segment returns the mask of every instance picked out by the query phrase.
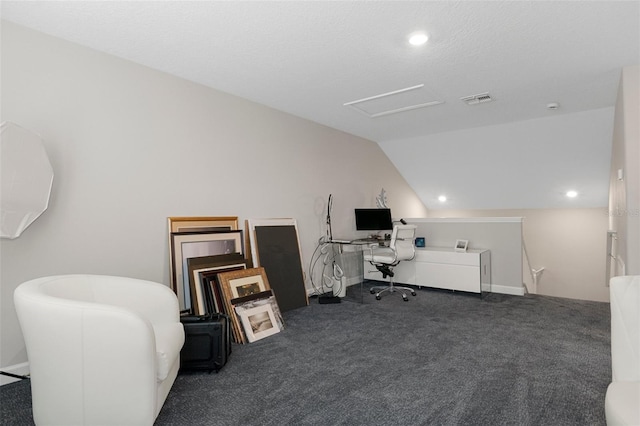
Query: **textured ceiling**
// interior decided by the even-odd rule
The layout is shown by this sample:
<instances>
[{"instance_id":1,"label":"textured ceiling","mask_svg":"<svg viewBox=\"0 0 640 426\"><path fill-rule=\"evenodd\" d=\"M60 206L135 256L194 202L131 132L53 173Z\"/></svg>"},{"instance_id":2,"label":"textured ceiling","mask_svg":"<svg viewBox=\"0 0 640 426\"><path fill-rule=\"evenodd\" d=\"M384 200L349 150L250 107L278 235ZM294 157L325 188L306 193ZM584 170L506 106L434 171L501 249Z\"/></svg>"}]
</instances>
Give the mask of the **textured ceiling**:
<instances>
[{"instance_id":1,"label":"textured ceiling","mask_svg":"<svg viewBox=\"0 0 640 426\"><path fill-rule=\"evenodd\" d=\"M319 2L119 2L2 2L2 15L5 19L231 93L377 142L425 134L547 116L546 103L560 102L562 114L614 105L621 66L637 64L640 50L639 13L638 2L585 1L555 2L518 1L438 2L367 1ZM342 104L348 102L421 84L443 104L373 119ZM469 107L458 98L489 91L495 102ZM416 48L405 42L408 33L424 29L431 38L425 46Z\"/></svg>"},{"instance_id":2,"label":"textured ceiling","mask_svg":"<svg viewBox=\"0 0 640 426\"><path fill-rule=\"evenodd\" d=\"M122 2L118 1L40 2L2 1L1 18L68 40L158 69L283 111L381 143L465 129L502 124L610 107L615 103L621 67L640 63L640 1L289 1L285 2L203 1ZM420 29L431 37L426 45L414 48L407 43L407 35ZM489 92L494 101L469 107L459 98ZM421 87L401 95L376 99L348 106L344 104L415 86ZM439 103L396 113L378 113L434 101ZM552 112L545 107L549 102L559 102L560 108Z\"/></svg>"}]
</instances>

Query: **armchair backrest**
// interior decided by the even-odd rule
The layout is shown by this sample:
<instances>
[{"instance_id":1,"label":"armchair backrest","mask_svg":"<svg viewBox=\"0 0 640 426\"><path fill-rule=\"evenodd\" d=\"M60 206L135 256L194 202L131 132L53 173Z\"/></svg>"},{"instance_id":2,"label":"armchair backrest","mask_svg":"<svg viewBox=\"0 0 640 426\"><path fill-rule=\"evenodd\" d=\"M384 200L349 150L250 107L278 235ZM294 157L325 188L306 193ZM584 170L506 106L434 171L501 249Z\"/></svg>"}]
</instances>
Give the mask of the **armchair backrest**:
<instances>
[{"instance_id":1,"label":"armchair backrest","mask_svg":"<svg viewBox=\"0 0 640 426\"><path fill-rule=\"evenodd\" d=\"M619 381L640 381L640 276L619 276L610 280L611 337L612 377L614 382Z\"/></svg>"},{"instance_id":2,"label":"armchair backrest","mask_svg":"<svg viewBox=\"0 0 640 426\"><path fill-rule=\"evenodd\" d=\"M390 242L389 247L396 252L396 261L409 260L413 259L415 255L415 249L414 240L416 229L416 225L394 225Z\"/></svg>"}]
</instances>

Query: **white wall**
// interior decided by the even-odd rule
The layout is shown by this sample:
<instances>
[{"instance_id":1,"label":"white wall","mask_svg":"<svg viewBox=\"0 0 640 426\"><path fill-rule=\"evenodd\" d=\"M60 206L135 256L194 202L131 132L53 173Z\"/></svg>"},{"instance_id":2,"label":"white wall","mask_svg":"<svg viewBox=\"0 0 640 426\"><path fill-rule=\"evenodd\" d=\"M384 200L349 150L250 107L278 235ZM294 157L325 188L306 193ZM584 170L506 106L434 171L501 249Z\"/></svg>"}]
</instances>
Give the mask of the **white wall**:
<instances>
[{"instance_id":1,"label":"white wall","mask_svg":"<svg viewBox=\"0 0 640 426\"><path fill-rule=\"evenodd\" d=\"M4 22L2 26L1 121L10 121L41 134L56 175L49 209L16 240L1 240L1 335L0 366L4 368L27 360L12 301L13 290L23 281L40 276L69 273L89 273L122 275L169 283L167 216L238 216L241 223L248 218L290 217L297 219L305 267L320 237L325 234L326 200L331 192L334 198L332 217L334 235L349 235L354 231L353 207L375 206L375 197L383 186L388 193L388 203L398 217L426 217L425 207L375 142L365 140L89 49Z\"/></svg>"},{"instance_id":2,"label":"white wall","mask_svg":"<svg viewBox=\"0 0 640 426\"><path fill-rule=\"evenodd\" d=\"M616 261L612 261L612 275L635 275L640 274L640 66L624 67L622 74L615 111L615 117L613 139L613 152L611 164L609 195L609 228L618 233L613 249L613 255L620 258ZM618 179L618 170L622 171L622 180Z\"/></svg>"},{"instance_id":3,"label":"white wall","mask_svg":"<svg viewBox=\"0 0 640 426\"><path fill-rule=\"evenodd\" d=\"M490 217L470 216L464 217L463 213L445 218L436 218L432 213L430 218L418 219L409 218L404 220L417 225L416 236L425 238L426 246L453 248L458 239L468 240L468 249L490 249L491 261L490 292L517 295L525 294L522 277L523 259L521 248L522 244L522 218L516 217Z\"/></svg>"},{"instance_id":4,"label":"white wall","mask_svg":"<svg viewBox=\"0 0 640 426\"><path fill-rule=\"evenodd\" d=\"M444 209L466 210L471 209L495 209L584 208L603 207L607 205L609 167L611 154L614 108L610 107L569 114L551 115L545 118L461 130L381 143L381 147L421 198L429 210ZM570 200L565 195L569 189L577 190L581 196ZM437 199L442 193L448 197L444 207Z\"/></svg>"},{"instance_id":5,"label":"white wall","mask_svg":"<svg viewBox=\"0 0 640 426\"><path fill-rule=\"evenodd\" d=\"M576 299L609 302L609 294L605 277L607 216L606 208L593 208L591 209L521 209L499 210L440 210L430 211L429 217L523 217L522 225L523 241L526 246L532 268L536 269L545 268L538 278L537 289L533 289L527 263L523 265L523 281L531 292L543 295Z\"/></svg>"}]
</instances>

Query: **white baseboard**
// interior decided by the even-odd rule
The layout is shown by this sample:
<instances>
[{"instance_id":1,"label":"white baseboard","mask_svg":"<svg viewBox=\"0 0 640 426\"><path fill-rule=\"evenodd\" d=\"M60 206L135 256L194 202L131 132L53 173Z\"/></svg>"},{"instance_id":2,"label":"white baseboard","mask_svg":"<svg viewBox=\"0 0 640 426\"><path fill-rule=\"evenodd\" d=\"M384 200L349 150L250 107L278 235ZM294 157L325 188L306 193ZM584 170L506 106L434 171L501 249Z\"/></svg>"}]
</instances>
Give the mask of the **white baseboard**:
<instances>
[{"instance_id":1,"label":"white baseboard","mask_svg":"<svg viewBox=\"0 0 640 426\"><path fill-rule=\"evenodd\" d=\"M515 295L520 296L524 296L526 293L524 286L520 287L506 286L491 284L482 284L482 291L487 292L501 294ZM307 288L307 296L311 296L316 294L314 290ZM347 281L347 286L358 285L360 284L360 280L352 283ZM379 283L384 283L384 281L375 280L381 282ZM325 291L330 291L330 289L325 289Z\"/></svg>"},{"instance_id":2,"label":"white baseboard","mask_svg":"<svg viewBox=\"0 0 640 426\"><path fill-rule=\"evenodd\" d=\"M20 375L28 375L30 371L29 368L29 362L17 364L0 368L0 371ZM0 375L0 386L11 383L21 380L21 379L10 377L11 376Z\"/></svg>"},{"instance_id":3,"label":"white baseboard","mask_svg":"<svg viewBox=\"0 0 640 426\"><path fill-rule=\"evenodd\" d=\"M506 286L491 284L482 284L482 292L489 292L493 293L513 295L524 296L525 294L525 289L523 286L519 287Z\"/></svg>"}]
</instances>

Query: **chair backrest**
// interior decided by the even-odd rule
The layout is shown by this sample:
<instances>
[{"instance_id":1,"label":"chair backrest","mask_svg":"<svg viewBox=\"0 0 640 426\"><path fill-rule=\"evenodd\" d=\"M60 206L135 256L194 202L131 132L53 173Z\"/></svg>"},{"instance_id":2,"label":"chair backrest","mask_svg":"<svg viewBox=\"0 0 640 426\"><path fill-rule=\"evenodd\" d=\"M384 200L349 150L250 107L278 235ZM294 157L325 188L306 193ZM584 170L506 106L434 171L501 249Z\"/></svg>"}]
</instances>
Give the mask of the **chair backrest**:
<instances>
[{"instance_id":1,"label":"chair backrest","mask_svg":"<svg viewBox=\"0 0 640 426\"><path fill-rule=\"evenodd\" d=\"M409 260L413 259L415 255L415 251L414 238L416 230L416 225L394 225L390 242L389 247L396 252L396 261Z\"/></svg>"}]
</instances>

